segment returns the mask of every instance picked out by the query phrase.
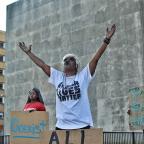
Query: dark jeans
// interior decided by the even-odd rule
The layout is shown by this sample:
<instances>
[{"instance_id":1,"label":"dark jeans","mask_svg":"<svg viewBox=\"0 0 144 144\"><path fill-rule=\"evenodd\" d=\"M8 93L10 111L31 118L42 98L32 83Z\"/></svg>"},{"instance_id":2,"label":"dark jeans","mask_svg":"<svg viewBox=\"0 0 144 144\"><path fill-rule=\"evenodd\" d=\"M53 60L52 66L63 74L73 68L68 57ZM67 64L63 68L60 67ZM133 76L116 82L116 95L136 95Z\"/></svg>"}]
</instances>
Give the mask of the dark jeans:
<instances>
[{"instance_id":1,"label":"dark jeans","mask_svg":"<svg viewBox=\"0 0 144 144\"><path fill-rule=\"evenodd\" d=\"M89 124L88 126L81 128L79 129L90 129L90 128ZM67 129L62 129L57 127L54 129L59 130L65 130ZM69 129L68 128L68 130L69 130Z\"/></svg>"}]
</instances>

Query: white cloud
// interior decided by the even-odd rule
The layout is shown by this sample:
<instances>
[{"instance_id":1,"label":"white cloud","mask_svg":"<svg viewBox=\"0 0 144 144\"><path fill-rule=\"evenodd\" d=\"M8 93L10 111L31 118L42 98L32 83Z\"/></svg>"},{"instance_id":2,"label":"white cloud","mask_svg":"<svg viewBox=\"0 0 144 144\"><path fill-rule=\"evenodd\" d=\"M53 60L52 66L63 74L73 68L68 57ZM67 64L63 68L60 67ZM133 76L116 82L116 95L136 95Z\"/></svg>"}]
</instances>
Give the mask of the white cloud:
<instances>
[{"instance_id":1,"label":"white cloud","mask_svg":"<svg viewBox=\"0 0 144 144\"><path fill-rule=\"evenodd\" d=\"M6 28L6 6L14 2L19 1L17 0L0 0L0 30L4 30L5 32Z\"/></svg>"}]
</instances>

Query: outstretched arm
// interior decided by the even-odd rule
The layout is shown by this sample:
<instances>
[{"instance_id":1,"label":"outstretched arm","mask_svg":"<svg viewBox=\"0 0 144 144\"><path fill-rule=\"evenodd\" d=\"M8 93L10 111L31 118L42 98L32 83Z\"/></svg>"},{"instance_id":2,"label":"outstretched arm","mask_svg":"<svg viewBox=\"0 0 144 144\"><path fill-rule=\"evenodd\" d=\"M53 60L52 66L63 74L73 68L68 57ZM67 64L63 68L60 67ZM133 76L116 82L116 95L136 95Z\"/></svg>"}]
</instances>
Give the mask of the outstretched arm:
<instances>
[{"instance_id":1,"label":"outstretched arm","mask_svg":"<svg viewBox=\"0 0 144 144\"><path fill-rule=\"evenodd\" d=\"M112 26L110 31L107 27L106 34L106 38L105 38L103 43L101 47L99 48L97 52L92 59L89 64L90 72L92 76L94 75L96 68L98 62L100 58L106 49L111 39L115 32L116 28L115 24L113 25Z\"/></svg>"},{"instance_id":2,"label":"outstretched arm","mask_svg":"<svg viewBox=\"0 0 144 144\"><path fill-rule=\"evenodd\" d=\"M22 50L23 51L27 54L34 63L38 66L49 76L50 76L50 66L46 64L45 63L44 61L39 58L34 54L31 52L31 49L32 45L30 45L27 47L24 42L19 42L18 45Z\"/></svg>"}]
</instances>

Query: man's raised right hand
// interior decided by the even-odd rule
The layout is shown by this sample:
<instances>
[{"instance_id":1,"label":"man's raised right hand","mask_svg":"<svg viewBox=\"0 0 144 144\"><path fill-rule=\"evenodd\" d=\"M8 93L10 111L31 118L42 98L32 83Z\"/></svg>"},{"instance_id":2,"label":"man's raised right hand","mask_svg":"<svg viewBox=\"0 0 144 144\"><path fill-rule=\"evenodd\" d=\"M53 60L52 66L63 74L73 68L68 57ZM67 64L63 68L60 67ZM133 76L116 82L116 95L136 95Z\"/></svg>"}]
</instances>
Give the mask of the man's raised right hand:
<instances>
[{"instance_id":1,"label":"man's raised right hand","mask_svg":"<svg viewBox=\"0 0 144 144\"><path fill-rule=\"evenodd\" d=\"M21 49L23 51L26 53L31 52L31 49L32 45L26 46L24 42L18 42L18 45Z\"/></svg>"}]
</instances>

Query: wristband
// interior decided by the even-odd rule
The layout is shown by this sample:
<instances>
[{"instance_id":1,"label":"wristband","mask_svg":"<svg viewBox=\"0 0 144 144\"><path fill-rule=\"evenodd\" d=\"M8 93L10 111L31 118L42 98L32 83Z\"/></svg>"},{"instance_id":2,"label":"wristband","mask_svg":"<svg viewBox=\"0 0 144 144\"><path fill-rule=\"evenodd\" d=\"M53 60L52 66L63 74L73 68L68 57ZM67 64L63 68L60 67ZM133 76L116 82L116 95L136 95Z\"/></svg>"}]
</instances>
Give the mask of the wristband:
<instances>
[{"instance_id":1,"label":"wristband","mask_svg":"<svg viewBox=\"0 0 144 144\"><path fill-rule=\"evenodd\" d=\"M107 37L102 41L108 45L110 42L110 38L107 38Z\"/></svg>"}]
</instances>

